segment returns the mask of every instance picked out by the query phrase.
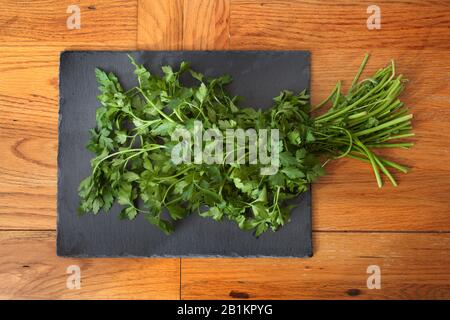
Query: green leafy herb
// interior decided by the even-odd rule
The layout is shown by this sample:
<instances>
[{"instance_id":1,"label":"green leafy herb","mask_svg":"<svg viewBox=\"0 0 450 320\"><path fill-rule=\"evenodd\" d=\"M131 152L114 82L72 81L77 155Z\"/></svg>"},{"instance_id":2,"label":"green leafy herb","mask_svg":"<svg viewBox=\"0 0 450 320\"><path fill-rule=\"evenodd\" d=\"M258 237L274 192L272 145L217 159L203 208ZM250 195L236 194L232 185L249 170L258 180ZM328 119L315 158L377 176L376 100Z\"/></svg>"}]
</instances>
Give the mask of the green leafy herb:
<instances>
[{"instance_id":1,"label":"green leafy herb","mask_svg":"<svg viewBox=\"0 0 450 320\"><path fill-rule=\"evenodd\" d=\"M91 161L92 173L80 183L79 192L81 200L79 212L97 214L100 210L108 211L115 202L123 206L119 218L132 220L139 214L144 215L146 220L168 234L174 230L174 221L182 219L192 212L218 221L225 219L233 221L243 230L252 230L257 237L268 230L275 231L287 222L292 208L286 201L306 191L311 183L324 174L324 166L330 160L343 157L348 157L369 163L372 167L378 185L382 186L382 175L386 176L393 185L397 185L391 170L407 172L408 168L376 155L374 148L409 148L413 143L402 140L411 137L411 115L398 98L404 86L402 75L396 75L394 62L376 72L372 77L358 81L368 59L367 55L348 91L343 94L340 81L328 98L318 105L311 106L307 92L295 93L283 90L274 100L273 106L267 110L239 107L238 98L229 94L224 87L232 81L229 76L207 79L200 73L190 69L189 64L183 61L177 71L169 66L162 67L163 77L152 74L143 66L138 64L130 57L139 85L125 91L115 75L98 69L96 73L100 94L98 98L101 105L96 111L96 127L91 130L91 138L86 148L96 155ZM280 166L277 174L265 176L260 174L261 164L210 164L182 163L174 166L171 160L171 152L174 145L170 135L179 127L192 127L195 120L201 120L204 129L280 129ZM193 87L184 86L180 81L180 75L186 72L199 82ZM326 112L316 116L314 110L329 106Z\"/></svg>"}]
</instances>

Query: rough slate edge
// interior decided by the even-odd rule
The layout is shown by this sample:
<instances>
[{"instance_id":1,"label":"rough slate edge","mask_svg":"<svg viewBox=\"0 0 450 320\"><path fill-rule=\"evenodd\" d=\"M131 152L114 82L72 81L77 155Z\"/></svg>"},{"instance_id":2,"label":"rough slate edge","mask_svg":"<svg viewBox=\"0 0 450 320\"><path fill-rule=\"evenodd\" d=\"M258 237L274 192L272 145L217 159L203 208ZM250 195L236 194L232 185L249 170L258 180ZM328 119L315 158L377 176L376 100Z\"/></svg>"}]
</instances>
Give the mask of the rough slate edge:
<instances>
[{"instance_id":1,"label":"rough slate edge","mask_svg":"<svg viewBox=\"0 0 450 320\"><path fill-rule=\"evenodd\" d=\"M183 258L210 257L258 258L256 257L267 258L305 258L313 256L312 229L311 206L311 184L308 192L304 193L299 199L299 203L307 210L307 217L301 217L305 219L304 224L307 230L309 230L308 235L309 240L306 247L303 248L303 255L283 255L283 256L259 254L247 254L243 255L235 253L227 254L190 254L186 255L182 254L152 254L138 255L126 253L118 254L69 254L61 252L59 244L60 238L60 217L59 210L61 206L59 192L61 184L61 171L60 166L61 158L59 138L62 121L62 115L61 108L64 97L61 96L61 64L64 54L77 53L111 53L115 54L120 53L130 53L139 55L137 61L140 64L140 55L144 53L165 53L170 54L178 51L64 51L60 53L59 78L60 93L59 100L58 127L58 164L57 175L58 179L57 184L57 212L57 255L61 257L76 257L85 258L100 257L119 258L123 257L134 258L168 257L166 258L179 257ZM183 51L188 54L195 53L201 54L214 53L276 53L285 53L294 52L304 54L307 61L308 75L307 87L310 91L310 51L303 51L293 50L291 51ZM235 224L231 222L224 222L226 223ZM197 217L197 219L205 219ZM249 233L244 231L241 232Z\"/></svg>"}]
</instances>

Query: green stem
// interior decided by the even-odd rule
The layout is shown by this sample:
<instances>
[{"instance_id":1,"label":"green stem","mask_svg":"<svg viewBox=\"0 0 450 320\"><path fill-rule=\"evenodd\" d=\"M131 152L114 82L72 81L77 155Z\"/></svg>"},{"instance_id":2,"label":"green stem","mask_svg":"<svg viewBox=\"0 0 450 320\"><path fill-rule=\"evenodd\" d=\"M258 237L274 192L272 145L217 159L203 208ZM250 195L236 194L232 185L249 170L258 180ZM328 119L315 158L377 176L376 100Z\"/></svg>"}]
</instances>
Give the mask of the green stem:
<instances>
[{"instance_id":1,"label":"green stem","mask_svg":"<svg viewBox=\"0 0 450 320\"><path fill-rule=\"evenodd\" d=\"M408 121L414 116L411 114L404 116L387 122L377 126L355 133L355 136L359 137L360 136L368 134L391 126L402 122Z\"/></svg>"},{"instance_id":2,"label":"green stem","mask_svg":"<svg viewBox=\"0 0 450 320\"><path fill-rule=\"evenodd\" d=\"M374 174L375 175L378 187L382 188L382 183L378 168L378 166L371 151L368 149L366 147L363 143L362 144L358 138L356 138L355 141L356 144L363 150L370 161L371 164L373 168Z\"/></svg>"},{"instance_id":3,"label":"green stem","mask_svg":"<svg viewBox=\"0 0 450 320\"><path fill-rule=\"evenodd\" d=\"M356 75L355 76L353 80L349 90L349 94L352 92L360 77L366 65L369 58L369 54L367 53L366 53L362 63L361 64Z\"/></svg>"},{"instance_id":4,"label":"green stem","mask_svg":"<svg viewBox=\"0 0 450 320\"><path fill-rule=\"evenodd\" d=\"M136 151L141 152L150 151L162 148L166 148L166 147L162 145L158 145L152 148L142 149L143 148L136 149L132 149L122 150L111 154L103 158L98 162L97 163L94 168L93 171L92 175L94 175L96 171L100 164L101 163L106 160L117 155L123 154Z\"/></svg>"},{"instance_id":5,"label":"green stem","mask_svg":"<svg viewBox=\"0 0 450 320\"><path fill-rule=\"evenodd\" d=\"M336 85L331 93L327 98L323 100L318 104L314 106L311 107L311 111L318 109L327 103L333 96L340 87L340 80Z\"/></svg>"},{"instance_id":6,"label":"green stem","mask_svg":"<svg viewBox=\"0 0 450 320\"><path fill-rule=\"evenodd\" d=\"M366 146L370 148L409 148L413 146L415 144L413 143L388 143L384 144L367 144Z\"/></svg>"},{"instance_id":7,"label":"green stem","mask_svg":"<svg viewBox=\"0 0 450 320\"><path fill-rule=\"evenodd\" d=\"M162 116L169 121L173 123L175 123L175 121L166 115L163 111L156 107L153 103L145 94L141 88L137 88L144 97L150 106L151 106Z\"/></svg>"},{"instance_id":8,"label":"green stem","mask_svg":"<svg viewBox=\"0 0 450 320\"><path fill-rule=\"evenodd\" d=\"M397 187L397 184L395 180L391 174L386 168L380 160L375 156L374 158L376 162L382 171L389 179L394 186Z\"/></svg>"}]
</instances>

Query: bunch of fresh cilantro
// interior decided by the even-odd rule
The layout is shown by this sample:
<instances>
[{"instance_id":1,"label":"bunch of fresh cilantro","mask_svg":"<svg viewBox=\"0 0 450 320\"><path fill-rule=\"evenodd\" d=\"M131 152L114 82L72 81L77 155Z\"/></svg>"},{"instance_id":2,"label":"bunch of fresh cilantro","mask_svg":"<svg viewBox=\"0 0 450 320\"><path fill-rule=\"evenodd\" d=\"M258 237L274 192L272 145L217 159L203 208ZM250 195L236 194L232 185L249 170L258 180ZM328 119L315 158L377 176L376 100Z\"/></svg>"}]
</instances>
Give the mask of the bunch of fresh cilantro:
<instances>
[{"instance_id":1,"label":"bunch of fresh cilantro","mask_svg":"<svg viewBox=\"0 0 450 320\"><path fill-rule=\"evenodd\" d=\"M285 90L273 99L273 106L266 111L240 107L237 98L226 92L226 85L232 81L229 76L207 79L183 61L177 71L168 66L162 66L163 77L151 73L142 65L138 65L130 56L139 85L128 90L123 88L115 75L96 69L96 76L101 94L97 97L101 105L96 112L96 127L91 130L91 138L87 148L96 155L91 162L93 173L79 184L80 213L108 211L116 201L123 207L119 217L132 220L140 213L152 224L168 234L174 230L173 221L180 220L193 213L219 221L225 219L233 221L243 230L253 230L257 237L269 229L275 231L287 222L292 208L287 201L307 190L309 184L324 174L324 165L332 158L351 157L371 164L378 184L382 183L381 174L385 175L396 185L390 169L407 172L408 168L378 156L373 152L373 148L408 148L413 144L401 140L411 136L411 116L398 98L404 83L401 75L396 76L393 62L370 77L358 82L367 60L367 55L347 93L342 93L340 81L328 98L316 106L311 106L306 91L296 94ZM273 175L260 175L261 165L233 163L211 164L182 163L175 166L171 160L171 150L177 142L172 141L171 134L178 128L192 128L196 120L202 122L204 129L279 129L279 171ZM194 86L185 86L179 81L182 73L189 73L198 83ZM328 104L330 108L319 116L312 116L311 111Z\"/></svg>"}]
</instances>

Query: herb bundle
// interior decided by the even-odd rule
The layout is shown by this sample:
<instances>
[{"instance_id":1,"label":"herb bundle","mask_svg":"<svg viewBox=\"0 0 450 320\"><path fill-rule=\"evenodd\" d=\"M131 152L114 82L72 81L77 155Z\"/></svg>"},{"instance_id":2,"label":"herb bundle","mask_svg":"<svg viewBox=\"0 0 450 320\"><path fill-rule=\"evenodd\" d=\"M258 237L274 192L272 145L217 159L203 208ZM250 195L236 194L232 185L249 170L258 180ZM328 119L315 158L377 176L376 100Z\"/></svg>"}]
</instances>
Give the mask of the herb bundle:
<instances>
[{"instance_id":1,"label":"herb bundle","mask_svg":"<svg viewBox=\"0 0 450 320\"><path fill-rule=\"evenodd\" d=\"M80 183L79 192L81 200L79 212L96 214L101 210L108 211L116 202L124 207L119 216L123 219L133 219L139 214L168 234L174 230L173 221L183 219L192 212L219 221L225 219L233 221L243 230L253 230L256 237L269 229L275 231L287 222L292 208L287 201L306 191L309 184L324 174L324 164L333 159L348 157L369 163L373 170L378 186L382 186L382 175L386 176L393 185L397 185L391 170L407 172L408 168L376 155L374 148L409 148L413 143L403 140L414 135L411 131L411 115L398 98L404 86L402 75L396 75L394 62L376 72L373 76L359 81L368 58L367 54L348 91L344 94L340 81L326 100L315 106L311 106L307 92L294 93L286 90L273 99L273 106L267 110L239 107L238 99L226 92L226 85L232 81L229 76L207 79L202 74L193 70L183 61L177 71L168 66L162 66L163 76L152 74L142 65L138 65L130 56L139 85L128 90L124 89L115 75L96 69L96 76L101 94L97 97L101 104L96 113L96 127L91 130L91 138L87 148L96 155L91 161L92 173ZM279 170L275 175L260 175L261 164L225 163L221 164L185 163L174 165L171 161L171 151L176 143L170 137L177 128L193 128L194 122L200 120L203 127L225 131L229 129L279 129ZM180 75L186 72L199 83L188 88L180 82ZM313 111L326 107L327 111L315 117Z\"/></svg>"}]
</instances>

